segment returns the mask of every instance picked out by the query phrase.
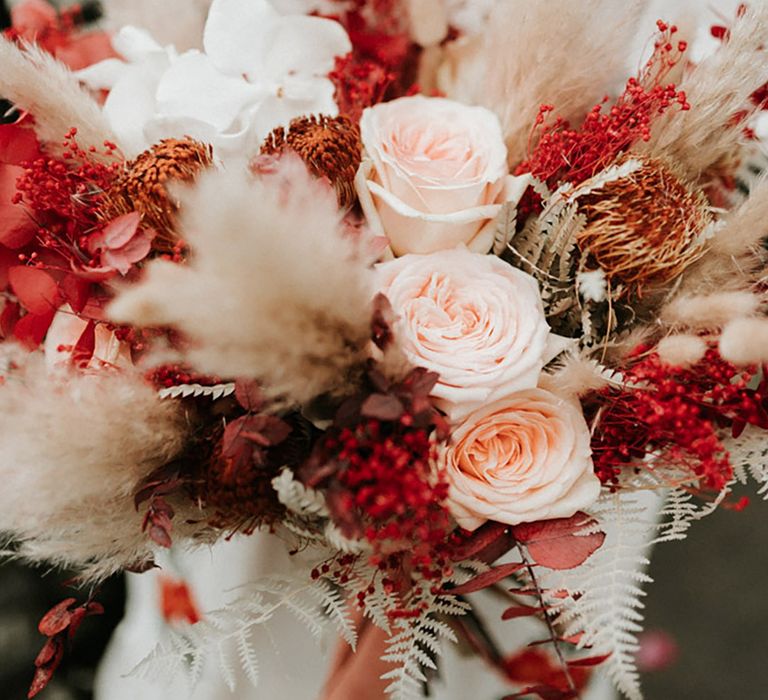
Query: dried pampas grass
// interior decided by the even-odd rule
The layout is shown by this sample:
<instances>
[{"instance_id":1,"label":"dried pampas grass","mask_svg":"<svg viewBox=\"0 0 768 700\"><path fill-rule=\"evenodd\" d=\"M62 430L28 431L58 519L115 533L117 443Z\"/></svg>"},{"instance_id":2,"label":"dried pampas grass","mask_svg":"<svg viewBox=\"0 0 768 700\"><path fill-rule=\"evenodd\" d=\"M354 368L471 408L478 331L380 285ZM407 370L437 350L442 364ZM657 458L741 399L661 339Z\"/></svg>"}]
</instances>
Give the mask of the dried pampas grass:
<instances>
[{"instance_id":1,"label":"dried pampas grass","mask_svg":"<svg viewBox=\"0 0 768 700\"><path fill-rule=\"evenodd\" d=\"M270 396L302 404L323 393L348 388L365 360L370 328L372 292L370 262L361 255L362 246L343 230L334 192L327 184L312 177L298 157L282 157L276 173L253 181L236 171L209 172L200 176L197 186L182 196L181 232L193 255L185 266L157 260L148 265L145 280L121 292L108 311L114 320L145 326L169 326L181 331L190 342L183 359L203 373L227 377L251 377L259 379Z\"/></svg>"},{"instance_id":2,"label":"dried pampas grass","mask_svg":"<svg viewBox=\"0 0 768 700\"><path fill-rule=\"evenodd\" d=\"M151 544L146 534L141 532L141 516L134 507L133 493L139 481L178 455L185 438L185 423L176 403L162 402L139 374L127 372L48 374L42 354L6 358L6 372L0 388L0 483L0 533L15 544L17 555L28 560L84 569L86 577L98 579L151 557ZM186 519L180 513L175 522Z\"/></svg>"},{"instance_id":3,"label":"dried pampas grass","mask_svg":"<svg viewBox=\"0 0 768 700\"><path fill-rule=\"evenodd\" d=\"M729 291L717 293L696 295L679 295L661 309L660 320L669 326L696 329L719 329L733 319L752 316L756 313L760 305L760 297L748 291Z\"/></svg>"},{"instance_id":4,"label":"dried pampas grass","mask_svg":"<svg viewBox=\"0 0 768 700\"><path fill-rule=\"evenodd\" d=\"M105 17L105 23L108 28L115 30L127 25L139 26L148 31L162 45L172 44L181 52L190 49L202 49L203 29L211 0L102 0Z\"/></svg>"},{"instance_id":5,"label":"dried pampas grass","mask_svg":"<svg viewBox=\"0 0 768 700\"><path fill-rule=\"evenodd\" d=\"M72 127L79 129L77 139L80 146L86 150L93 146L97 151L92 157L99 158L105 140L117 141L99 105L81 85L75 75L67 67L45 51L34 45L26 44L22 50L14 43L0 35L0 95L9 100L19 109L30 113L35 119L34 128L40 140L47 143L51 151L63 151L62 140Z\"/></svg>"},{"instance_id":6,"label":"dried pampas grass","mask_svg":"<svg viewBox=\"0 0 768 700\"><path fill-rule=\"evenodd\" d=\"M559 358L553 371L543 374L539 383L540 387L562 396L580 397L606 387L609 383L604 367L594 360L585 357L577 353L566 353Z\"/></svg>"},{"instance_id":7,"label":"dried pampas grass","mask_svg":"<svg viewBox=\"0 0 768 700\"><path fill-rule=\"evenodd\" d=\"M541 104L554 104L558 114L567 119L577 120L602 99L606 85L615 85L625 78L628 57L643 9L643 2L636 0L618 3L607 0L550 0L539 2L524 0L507 0L497 4L489 20L487 32L470 43L462 42L449 49L439 85L450 98L487 107L496 113L501 120L511 163L517 163L526 158L529 137Z\"/></svg>"},{"instance_id":8,"label":"dried pampas grass","mask_svg":"<svg viewBox=\"0 0 768 700\"><path fill-rule=\"evenodd\" d=\"M656 157L669 158L677 162L690 179L699 179L709 171L716 171L719 165L730 163L738 153L743 137L744 122L733 119L737 114L750 109L750 96L768 81L768 63L765 59L765 48L768 43L768 3L747 3L748 10L731 27L729 40L714 53L694 68L678 87L685 92L691 107L688 111L670 110L654 123L650 141L638 147Z\"/></svg>"}]
</instances>

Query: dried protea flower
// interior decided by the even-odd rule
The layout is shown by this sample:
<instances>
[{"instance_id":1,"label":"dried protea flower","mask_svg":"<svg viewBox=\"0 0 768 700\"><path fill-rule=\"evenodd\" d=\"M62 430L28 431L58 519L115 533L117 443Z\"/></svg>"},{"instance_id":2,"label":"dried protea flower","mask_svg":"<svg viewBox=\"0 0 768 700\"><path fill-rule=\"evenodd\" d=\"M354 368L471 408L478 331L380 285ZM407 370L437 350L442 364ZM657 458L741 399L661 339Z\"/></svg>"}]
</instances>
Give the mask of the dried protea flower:
<instances>
[{"instance_id":1,"label":"dried protea flower","mask_svg":"<svg viewBox=\"0 0 768 700\"><path fill-rule=\"evenodd\" d=\"M361 161L362 149L358 126L345 115L333 118L324 115L312 116L296 118L290 123L287 133L282 127L278 127L269 134L261 148L261 155L277 155L288 149L297 153L308 166L314 175L327 178L335 188L340 207L346 209L351 207L356 199L354 178Z\"/></svg>"},{"instance_id":2,"label":"dried protea flower","mask_svg":"<svg viewBox=\"0 0 768 700\"><path fill-rule=\"evenodd\" d=\"M643 159L635 161L636 167L624 176L609 180L578 198L579 211L586 219L586 226L577 236L577 242L583 253L601 267L615 294L619 287L640 295L647 286L668 283L705 253L705 230L713 222L704 193L694 189L680 177L669 164L657 160Z\"/></svg>"},{"instance_id":3,"label":"dried protea flower","mask_svg":"<svg viewBox=\"0 0 768 700\"><path fill-rule=\"evenodd\" d=\"M212 147L189 138L163 140L126 164L125 170L110 190L105 193L103 215L105 219L111 219L123 214L135 211L141 213L144 225L155 229L158 234L154 242L154 247L172 249L178 238L176 231L176 216L179 206L170 196L167 187L171 182L192 182L201 171L213 163Z\"/></svg>"}]
</instances>

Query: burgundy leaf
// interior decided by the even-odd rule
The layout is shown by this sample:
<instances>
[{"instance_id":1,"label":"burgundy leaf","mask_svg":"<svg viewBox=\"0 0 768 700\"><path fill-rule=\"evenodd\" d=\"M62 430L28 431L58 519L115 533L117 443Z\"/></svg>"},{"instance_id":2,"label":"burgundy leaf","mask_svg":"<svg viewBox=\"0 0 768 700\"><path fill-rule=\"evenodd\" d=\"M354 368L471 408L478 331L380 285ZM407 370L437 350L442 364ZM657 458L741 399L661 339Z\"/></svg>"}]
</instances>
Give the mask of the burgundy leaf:
<instances>
[{"instance_id":1,"label":"burgundy leaf","mask_svg":"<svg viewBox=\"0 0 768 700\"><path fill-rule=\"evenodd\" d=\"M76 602L76 598L68 598L55 606L48 611L39 622L38 627L41 634L49 637L53 636L66 629L70 624L72 617L72 612L68 609Z\"/></svg>"},{"instance_id":2,"label":"burgundy leaf","mask_svg":"<svg viewBox=\"0 0 768 700\"><path fill-rule=\"evenodd\" d=\"M372 339L374 343L379 349L384 350L390 345L393 339L392 327L395 320L395 314L388 298L382 293L378 293L373 301L372 335Z\"/></svg>"},{"instance_id":3,"label":"burgundy leaf","mask_svg":"<svg viewBox=\"0 0 768 700\"><path fill-rule=\"evenodd\" d=\"M441 591L445 594L454 595L462 595L475 592L491 586L525 567L524 563L510 563L498 566L480 574L469 581L453 588L448 589Z\"/></svg>"},{"instance_id":4,"label":"burgundy leaf","mask_svg":"<svg viewBox=\"0 0 768 700\"><path fill-rule=\"evenodd\" d=\"M464 542L453 551L452 560L456 562L475 558L481 552L493 544L506 535L509 531L509 526L504 524L492 521L488 521L483 525L467 536Z\"/></svg>"},{"instance_id":5,"label":"burgundy leaf","mask_svg":"<svg viewBox=\"0 0 768 700\"><path fill-rule=\"evenodd\" d=\"M14 124L2 124L0 128L0 163L19 166L23 163L37 159L40 155L40 147L34 129Z\"/></svg>"},{"instance_id":6,"label":"burgundy leaf","mask_svg":"<svg viewBox=\"0 0 768 700\"><path fill-rule=\"evenodd\" d=\"M62 651L63 645L61 635L57 634L48 638L46 642L38 654L34 662L36 667L46 666Z\"/></svg>"},{"instance_id":7,"label":"burgundy leaf","mask_svg":"<svg viewBox=\"0 0 768 700\"><path fill-rule=\"evenodd\" d=\"M506 696L501 700L517 700L534 694L543 700L571 700L579 696L575 691L569 690L564 691L553 686L545 685L537 685L526 688L521 692Z\"/></svg>"},{"instance_id":8,"label":"burgundy leaf","mask_svg":"<svg viewBox=\"0 0 768 700\"><path fill-rule=\"evenodd\" d=\"M581 564L602 545L605 539L605 533L599 532L588 535L578 535L574 533L582 531L596 522L587 514L580 512L570 518L561 518L517 525L513 527L513 533L518 542L526 546L530 555L537 564L553 569L563 570L575 568Z\"/></svg>"},{"instance_id":9,"label":"burgundy leaf","mask_svg":"<svg viewBox=\"0 0 768 700\"><path fill-rule=\"evenodd\" d=\"M580 658L568 661L568 666L575 667L592 667L600 665L609 658L611 654L610 653L601 655L583 658Z\"/></svg>"},{"instance_id":10,"label":"burgundy leaf","mask_svg":"<svg viewBox=\"0 0 768 700\"><path fill-rule=\"evenodd\" d=\"M384 394L371 394L363 403L361 410L362 415L368 417L377 419L383 421L396 421L403 415L405 408L400 400L395 396Z\"/></svg>"},{"instance_id":11,"label":"burgundy leaf","mask_svg":"<svg viewBox=\"0 0 768 700\"><path fill-rule=\"evenodd\" d=\"M32 350L36 349L43 340L51 324L56 310L52 310L44 315L38 315L30 313L19 319L13 327L13 334L16 339L20 341L23 345Z\"/></svg>"},{"instance_id":12,"label":"burgundy leaf","mask_svg":"<svg viewBox=\"0 0 768 700\"><path fill-rule=\"evenodd\" d=\"M59 305L60 299L57 283L49 273L41 269L19 265L9 269L9 281L12 289L22 306L31 313L39 316L54 312Z\"/></svg>"},{"instance_id":13,"label":"burgundy leaf","mask_svg":"<svg viewBox=\"0 0 768 700\"><path fill-rule=\"evenodd\" d=\"M506 609L502 615L502 620L506 620L524 617L534 616L544 611L543 608L539 607L521 605L519 606L513 606Z\"/></svg>"},{"instance_id":14,"label":"burgundy leaf","mask_svg":"<svg viewBox=\"0 0 768 700\"><path fill-rule=\"evenodd\" d=\"M254 442L262 447L268 447L277 445L281 443L289 436L292 431L292 427L287 423L281 419L275 416L256 415L258 416L245 416L243 420L242 431L240 437Z\"/></svg>"},{"instance_id":15,"label":"burgundy leaf","mask_svg":"<svg viewBox=\"0 0 768 700\"><path fill-rule=\"evenodd\" d=\"M41 691L45 689L52 679L58 665L53 663L49 665L37 667L27 695L28 700L38 695Z\"/></svg>"},{"instance_id":16,"label":"burgundy leaf","mask_svg":"<svg viewBox=\"0 0 768 700\"><path fill-rule=\"evenodd\" d=\"M235 397L239 404L246 410L252 413L257 412L263 404L263 397L258 382L253 380L239 379L235 383Z\"/></svg>"},{"instance_id":17,"label":"burgundy leaf","mask_svg":"<svg viewBox=\"0 0 768 700\"><path fill-rule=\"evenodd\" d=\"M21 312L21 308L19 304L7 301L0 316L0 331L3 337L7 337L14 331L15 327L19 320Z\"/></svg>"},{"instance_id":18,"label":"burgundy leaf","mask_svg":"<svg viewBox=\"0 0 768 700\"><path fill-rule=\"evenodd\" d=\"M76 343L72 352L71 359L74 365L80 367L87 365L93 356L95 345L95 323L89 320L85 328Z\"/></svg>"},{"instance_id":19,"label":"burgundy leaf","mask_svg":"<svg viewBox=\"0 0 768 700\"><path fill-rule=\"evenodd\" d=\"M36 235L37 229L26 208L20 203L13 203L13 199L16 193L16 180L25 173L24 169L18 166L0 165L0 243L9 248L16 249L21 248L31 241Z\"/></svg>"},{"instance_id":20,"label":"burgundy leaf","mask_svg":"<svg viewBox=\"0 0 768 700\"><path fill-rule=\"evenodd\" d=\"M59 289L63 298L68 302L75 313L79 313L83 311L89 299L92 285L90 281L73 274L67 274L59 284Z\"/></svg>"}]
</instances>

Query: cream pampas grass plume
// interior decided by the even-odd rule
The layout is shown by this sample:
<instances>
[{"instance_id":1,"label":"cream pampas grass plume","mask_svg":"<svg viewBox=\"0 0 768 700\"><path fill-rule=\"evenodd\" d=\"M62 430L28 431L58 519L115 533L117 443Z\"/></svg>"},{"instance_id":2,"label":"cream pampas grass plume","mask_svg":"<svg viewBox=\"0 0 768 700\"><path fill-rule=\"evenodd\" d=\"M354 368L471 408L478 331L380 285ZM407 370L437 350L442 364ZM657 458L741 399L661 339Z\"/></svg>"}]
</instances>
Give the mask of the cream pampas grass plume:
<instances>
[{"instance_id":1,"label":"cream pampas grass plume","mask_svg":"<svg viewBox=\"0 0 768 700\"><path fill-rule=\"evenodd\" d=\"M23 49L0 35L0 95L9 100L19 109L30 113L35 119L34 128L40 140L48 143L53 150L61 149L62 140L72 127L78 128L78 143L83 149L96 148L93 158L99 158L105 140L117 141L97 102L80 84L75 75L63 64L36 45L25 45Z\"/></svg>"},{"instance_id":2,"label":"cream pampas grass plume","mask_svg":"<svg viewBox=\"0 0 768 700\"><path fill-rule=\"evenodd\" d=\"M182 195L181 234L192 250L190 260L184 265L159 260L148 264L145 279L120 293L108 312L114 320L145 326L168 326L180 330L189 342L183 359L200 372L226 377L252 377L260 380L269 396L300 404L339 387L349 387L363 363L370 333L372 272L357 240L343 230L334 192L327 184L313 178L298 158L282 157L274 174L251 180L238 171L208 172L199 178L197 186Z\"/></svg>"},{"instance_id":3,"label":"cream pampas grass plume","mask_svg":"<svg viewBox=\"0 0 768 700\"><path fill-rule=\"evenodd\" d=\"M654 124L650 141L642 147L654 156L675 160L689 178L697 179L722 164L727 166L738 152L743 136L744 122L734 117L755 106L750 104L750 96L768 81L768 63L765 59L765 48L768 43L768 3L747 3L749 9L731 26L729 38L717 51L694 68L679 86L685 93L692 109L686 111L670 110Z\"/></svg>"},{"instance_id":4,"label":"cream pampas grass plume","mask_svg":"<svg viewBox=\"0 0 768 700\"><path fill-rule=\"evenodd\" d=\"M506 0L497 4L488 23L486 32L472 49L459 43L455 48L456 65L451 66L450 58L442 73L441 87L451 98L488 107L500 117L512 164L526 158L529 138L541 104L555 104L558 114L567 119L579 118L604 96L605 86L620 82L626 71L626 64L644 4L635 0L619 3L602 0L548 0L544 3L525 0Z\"/></svg>"},{"instance_id":5,"label":"cream pampas grass plume","mask_svg":"<svg viewBox=\"0 0 768 700\"><path fill-rule=\"evenodd\" d=\"M0 534L12 542L17 555L25 559L81 569L86 577L98 579L149 558L151 550L148 536L141 531L141 516L134 507L133 494L138 482L179 454L185 437L185 421L174 402L162 402L140 375L129 372L50 374L41 354L18 355L9 362L0 389Z\"/></svg>"}]
</instances>

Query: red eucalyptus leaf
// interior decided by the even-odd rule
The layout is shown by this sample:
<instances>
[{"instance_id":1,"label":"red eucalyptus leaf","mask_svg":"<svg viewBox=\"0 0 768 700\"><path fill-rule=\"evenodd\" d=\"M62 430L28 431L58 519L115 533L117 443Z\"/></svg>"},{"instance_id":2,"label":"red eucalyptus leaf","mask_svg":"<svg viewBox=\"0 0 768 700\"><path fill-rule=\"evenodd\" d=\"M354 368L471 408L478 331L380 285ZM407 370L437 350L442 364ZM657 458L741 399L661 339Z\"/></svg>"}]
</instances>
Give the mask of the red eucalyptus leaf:
<instances>
[{"instance_id":1,"label":"red eucalyptus leaf","mask_svg":"<svg viewBox=\"0 0 768 700\"><path fill-rule=\"evenodd\" d=\"M423 368L415 368L405 381L410 383L410 393L415 396L429 396L439 379L439 374L435 372L427 370Z\"/></svg>"},{"instance_id":2,"label":"red eucalyptus leaf","mask_svg":"<svg viewBox=\"0 0 768 700\"><path fill-rule=\"evenodd\" d=\"M501 700L517 700L534 694L543 700L571 700L579 696L575 691L567 690L562 690L553 686L545 685L537 685L526 688L521 692L506 696Z\"/></svg>"},{"instance_id":3,"label":"red eucalyptus leaf","mask_svg":"<svg viewBox=\"0 0 768 700\"><path fill-rule=\"evenodd\" d=\"M42 342L55 315L55 311L51 311L42 315L28 314L18 320L13 329L13 333L14 337L31 350L36 349Z\"/></svg>"},{"instance_id":4,"label":"red eucalyptus leaf","mask_svg":"<svg viewBox=\"0 0 768 700\"><path fill-rule=\"evenodd\" d=\"M607 654L583 658L576 659L568 661L568 666L573 667L581 668L598 666L607 660L611 654Z\"/></svg>"},{"instance_id":5,"label":"red eucalyptus leaf","mask_svg":"<svg viewBox=\"0 0 768 700\"><path fill-rule=\"evenodd\" d=\"M28 700L36 696L47 687L54 675L58 664L52 664L45 666L37 667L29 690L27 696Z\"/></svg>"},{"instance_id":6,"label":"red eucalyptus leaf","mask_svg":"<svg viewBox=\"0 0 768 700\"><path fill-rule=\"evenodd\" d=\"M9 282L14 293L18 298L21 305L30 313L40 316L50 313L56 310L61 301L57 283L50 274L41 269L24 266L15 266L9 269Z\"/></svg>"},{"instance_id":7,"label":"red eucalyptus leaf","mask_svg":"<svg viewBox=\"0 0 768 700\"><path fill-rule=\"evenodd\" d=\"M76 602L76 598L68 598L55 606L48 611L39 622L38 627L41 634L51 637L66 629L70 624L72 617L72 612L68 609Z\"/></svg>"},{"instance_id":8,"label":"red eucalyptus leaf","mask_svg":"<svg viewBox=\"0 0 768 700\"><path fill-rule=\"evenodd\" d=\"M263 447L275 446L281 443L289 436L292 431L292 427L286 422L275 416L258 415L256 416L245 416L242 437L258 444Z\"/></svg>"},{"instance_id":9,"label":"red eucalyptus leaf","mask_svg":"<svg viewBox=\"0 0 768 700\"><path fill-rule=\"evenodd\" d=\"M16 193L16 182L19 177L24 174L24 169L18 166L0 165L0 243L8 248L17 249L22 247L31 241L37 233L37 228L29 213L23 204L12 201Z\"/></svg>"},{"instance_id":10,"label":"red eucalyptus leaf","mask_svg":"<svg viewBox=\"0 0 768 700\"><path fill-rule=\"evenodd\" d=\"M452 561L461 561L469 559L478 558L478 554L482 552L498 541L502 538L506 538L506 535L509 531L509 526L498 522L489 521L470 534L460 546L456 549L452 555Z\"/></svg>"},{"instance_id":11,"label":"red eucalyptus leaf","mask_svg":"<svg viewBox=\"0 0 768 700\"><path fill-rule=\"evenodd\" d=\"M100 248L118 249L129 243L136 234L141 220L141 215L137 212L132 212L121 216L111 221L103 230L100 235L92 237L92 244Z\"/></svg>"},{"instance_id":12,"label":"red eucalyptus leaf","mask_svg":"<svg viewBox=\"0 0 768 700\"><path fill-rule=\"evenodd\" d=\"M13 124L0 125L0 163L18 166L25 162L34 160L40 156L40 148L37 138L33 129Z\"/></svg>"},{"instance_id":13,"label":"red eucalyptus leaf","mask_svg":"<svg viewBox=\"0 0 768 700\"><path fill-rule=\"evenodd\" d=\"M513 533L518 542L526 546L531 557L537 564L553 569L562 570L575 568L581 564L602 545L605 539L605 533L599 532L588 535L576 535L596 522L585 513L580 512L569 518L561 518L517 525L513 527Z\"/></svg>"},{"instance_id":14,"label":"red eucalyptus leaf","mask_svg":"<svg viewBox=\"0 0 768 700\"><path fill-rule=\"evenodd\" d=\"M72 274L68 274L62 280L59 285L59 289L64 300L68 302L75 313L79 313L83 311L89 299L92 286L92 282Z\"/></svg>"},{"instance_id":15,"label":"red eucalyptus leaf","mask_svg":"<svg viewBox=\"0 0 768 700\"><path fill-rule=\"evenodd\" d=\"M396 421L403 415L405 408L402 402L395 396L384 394L372 394L363 403L361 409L361 414L366 417L374 418L383 421Z\"/></svg>"},{"instance_id":16,"label":"red eucalyptus leaf","mask_svg":"<svg viewBox=\"0 0 768 700\"><path fill-rule=\"evenodd\" d=\"M85 328L78 339L73 349L71 356L71 360L75 366L83 366L88 364L93 356L95 345L95 323L92 321L88 321Z\"/></svg>"},{"instance_id":17,"label":"red eucalyptus leaf","mask_svg":"<svg viewBox=\"0 0 768 700\"><path fill-rule=\"evenodd\" d=\"M0 291L4 290L8 287L9 281L9 274L10 268L18 265L19 261L17 253L7 247L0 245Z\"/></svg>"},{"instance_id":18,"label":"red eucalyptus leaf","mask_svg":"<svg viewBox=\"0 0 768 700\"><path fill-rule=\"evenodd\" d=\"M16 325L19 320L21 312L21 308L16 302L6 302L0 315L0 331L3 337L7 337L13 332Z\"/></svg>"},{"instance_id":19,"label":"red eucalyptus leaf","mask_svg":"<svg viewBox=\"0 0 768 700\"><path fill-rule=\"evenodd\" d=\"M258 382L251 380L238 379L235 384L235 397L242 408L252 413L257 412L263 404L263 397Z\"/></svg>"},{"instance_id":20,"label":"red eucalyptus leaf","mask_svg":"<svg viewBox=\"0 0 768 700\"><path fill-rule=\"evenodd\" d=\"M475 592L491 586L525 567L523 563L512 563L500 565L482 573L465 583L450 589L444 590L443 593L451 595L462 595Z\"/></svg>"},{"instance_id":21,"label":"red eucalyptus leaf","mask_svg":"<svg viewBox=\"0 0 768 700\"><path fill-rule=\"evenodd\" d=\"M534 616L544 611L542 607L538 607L521 605L519 606L513 606L505 610L502 616L502 620L506 620L524 617Z\"/></svg>"},{"instance_id":22,"label":"red eucalyptus leaf","mask_svg":"<svg viewBox=\"0 0 768 700\"><path fill-rule=\"evenodd\" d=\"M113 268L119 272L123 276L127 274L135 263L142 261L151 251L152 243L155 236L154 232L148 231L141 231L135 235L132 239L123 246L119 248L108 248L102 254L101 259L102 265Z\"/></svg>"},{"instance_id":23,"label":"red eucalyptus leaf","mask_svg":"<svg viewBox=\"0 0 768 700\"><path fill-rule=\"evenodd\" d=\"M61 635L56 635L48 638L46 642L38 654L34 662L36 667L40 667L48 665L63 651L63 644Z\"/></svg>"}]
</instances>

